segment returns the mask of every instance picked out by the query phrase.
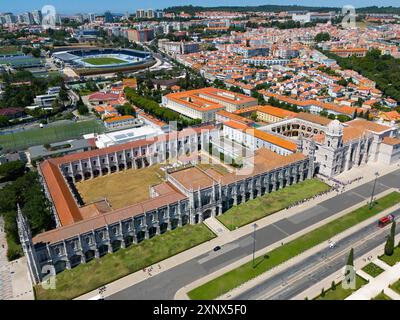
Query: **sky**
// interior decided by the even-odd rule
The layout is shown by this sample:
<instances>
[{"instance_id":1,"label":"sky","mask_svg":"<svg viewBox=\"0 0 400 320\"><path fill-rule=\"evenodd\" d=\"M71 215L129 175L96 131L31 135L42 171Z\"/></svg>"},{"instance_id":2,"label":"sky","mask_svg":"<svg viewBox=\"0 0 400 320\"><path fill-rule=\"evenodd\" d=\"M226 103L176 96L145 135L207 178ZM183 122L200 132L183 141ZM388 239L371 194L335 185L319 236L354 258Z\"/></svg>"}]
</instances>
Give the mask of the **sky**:
<instances>
[{"instance_id":1,"label":"sky","mask_svg":"<svg viewBox=\"0 0 400 320\"><path fill-rule=\"evenodd\" d=\"M139 8L148 8L161 9L172 6L181 5L189 5L187 4L206 6L215 6L222 5L226 6L239 5L263 5L267 4L280 5L294 4L312 6L334 6L336 7L350 4L356 7L362 7L374 5L381 6L396 6L400 7L400 0L296 0L250 0L246 1L240 0L175 0L173 1L163 0L74 0L0 0L0 12L9 12L19 13L36 9L40 9L45 5L53 5L60 14L72 14L80 12L85 13L103 13L107 10L117 13L133 12Z\"/></svg>"}]
</instances>

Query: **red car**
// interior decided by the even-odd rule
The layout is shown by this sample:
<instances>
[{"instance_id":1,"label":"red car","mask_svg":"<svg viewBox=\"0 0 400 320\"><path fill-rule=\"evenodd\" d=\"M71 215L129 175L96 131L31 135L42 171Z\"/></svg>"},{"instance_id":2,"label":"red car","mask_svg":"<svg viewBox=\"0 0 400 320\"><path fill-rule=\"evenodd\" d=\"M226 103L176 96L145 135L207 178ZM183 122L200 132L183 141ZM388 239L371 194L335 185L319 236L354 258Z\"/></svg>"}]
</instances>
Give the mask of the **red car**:
<instances>
[{"instance_id":1,"label":"red car","mask_svg":"<svg viewBox=\"0 0 400 320\"><path fill-rule=\"evenodd\" d=\"M378 226L382 228L383 227L391 223L394 219L394 215L390 214L389 215L380 219L378 223Z\"/></svg>"}]
</instances>

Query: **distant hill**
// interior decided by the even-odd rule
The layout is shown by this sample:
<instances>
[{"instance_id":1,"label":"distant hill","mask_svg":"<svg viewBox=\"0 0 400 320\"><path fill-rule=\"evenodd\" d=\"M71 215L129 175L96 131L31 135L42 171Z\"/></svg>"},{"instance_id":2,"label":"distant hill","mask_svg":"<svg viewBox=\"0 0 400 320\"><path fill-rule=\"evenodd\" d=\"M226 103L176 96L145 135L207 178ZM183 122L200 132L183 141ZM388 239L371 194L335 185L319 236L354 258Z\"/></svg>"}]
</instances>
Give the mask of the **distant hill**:
<instances>
[{"instance_id":1,"label":"distant hill","mask_svg":"<svg viewBox=\"0 0 400 320\"><path fill-rule=\"evenodd\" d=\"M178 13L183 12L193 14L196 12L213 11L241 12L251 11L266 12L296 11L324 12L335 11L340 11L343 9L340 7L312 7L308 6L288 5L270 5L248 6L227 6L207 7L187 5L188 6L175 6L164 9L165 12L172 13ZM370 13L387 13L400 14L400 7L393 7L391 6L387 7L369 6L371 7L356 8L356 12L365 14Z\"/></svg>"}]
</instances>

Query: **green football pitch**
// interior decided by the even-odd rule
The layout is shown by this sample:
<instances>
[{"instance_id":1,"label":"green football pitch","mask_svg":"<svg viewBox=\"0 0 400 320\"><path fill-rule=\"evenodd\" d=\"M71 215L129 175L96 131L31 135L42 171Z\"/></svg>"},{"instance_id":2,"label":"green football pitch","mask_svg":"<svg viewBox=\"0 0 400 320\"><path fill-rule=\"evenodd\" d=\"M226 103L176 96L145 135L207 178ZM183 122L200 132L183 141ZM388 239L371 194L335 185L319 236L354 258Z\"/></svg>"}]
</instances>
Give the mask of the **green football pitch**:
<instances>
[{"instance_id":1,"label":"green football pitch","mask_svg":"<svg viewBox=\"0 0 400 320\"><path fill-rule=\"evenodd\" d=\"M91 120L87 121L64 123L57 125L48 126L43 128L36 128L3 135L0 135L0 147L2 148L2 152L9 150L22 150L34 145L44 144L66 140L80 138L83 134L94 133L92 132L100 133L104 132L105 128L101 123L95 120Z\"/></svg>"},{"instance_id":2,"label":"green football pitch","mask_svg":"<svg viewBox=\"0 0 400 320\"><path fill-rule=\"evenodd\" d=\"M120 59L109 57L96 57L94 58L86 58L81 60L84 62L93 65L104 65L119 64L127 62L125 61Z\"/></svg>"}]
</instances>

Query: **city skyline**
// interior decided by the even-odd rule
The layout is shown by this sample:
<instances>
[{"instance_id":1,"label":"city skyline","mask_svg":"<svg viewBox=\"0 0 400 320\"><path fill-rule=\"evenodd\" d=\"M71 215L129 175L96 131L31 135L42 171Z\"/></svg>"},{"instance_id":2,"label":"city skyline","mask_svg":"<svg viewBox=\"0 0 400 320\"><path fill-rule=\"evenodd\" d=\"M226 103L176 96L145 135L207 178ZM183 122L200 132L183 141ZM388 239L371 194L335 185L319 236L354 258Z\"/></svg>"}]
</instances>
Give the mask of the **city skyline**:
<instances>
[{"instance_id":1,"label":"city skyline","mask_svg":"<svg viewBox=\"0 0 400 320\"><path fill-rule=\"evenodd\" d=\"M159 0L141 1L134 2L127 0L122 0L117 3L110 3L109 1L101 0L94 1L90 0L83 3L75 1L72 3L65 0L55 0L51 1L43 0L33 0L28 3L25 1L17 0L12 2L0 4L0 12L7 12L20 13L42 8L45 5L54 5L59 13L63 14L86 13L90 12L97 13L101 13L107 10L117 13L133 12L137 9L145 9L149 8L158 9L163 9L171 6L188 5L211 7L215 6L215 2L209 1L202 1L196 0L192 1L182 0L176 1L172 4L166 1ZM266 2L257 0L246 2L246 6L267 5L292 5L322 7L339 7L350 4L355 7L380 6L399 6L399 3L393 0L370 1L366 0L354 0L350 2L345 0L324 0L320 1L310 0L303 0L296 2L292 0L274 0ZM219 1L218 6L242 6L243 2L236 0L232 1L225 0Z\"/></svg>"}]
</instances>

